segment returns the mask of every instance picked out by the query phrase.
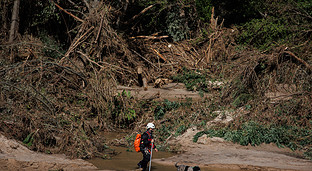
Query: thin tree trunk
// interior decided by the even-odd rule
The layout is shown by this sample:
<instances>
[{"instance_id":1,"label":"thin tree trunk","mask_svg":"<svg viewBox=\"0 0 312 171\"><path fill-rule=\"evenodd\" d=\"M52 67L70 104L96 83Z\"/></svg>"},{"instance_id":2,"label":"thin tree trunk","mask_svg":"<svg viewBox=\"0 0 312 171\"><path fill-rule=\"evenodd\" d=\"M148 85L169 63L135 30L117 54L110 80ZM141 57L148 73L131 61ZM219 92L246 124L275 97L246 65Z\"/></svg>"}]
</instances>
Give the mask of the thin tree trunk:
<instances>
[{"instance_id":1,"label":"thin tree trunk","mask_svg":"<svg viewBox=\"0 0 312 171\"><path fill-rule=\"evenodd\" d=\"M13 42L13 41L15 38L18 31L19 17L19 12L20 0L14 0L14 4L12 14L12 18L11 25L9 33L9 43Z\"/></svg>"},{"instance_id":2,"label":"thin tree trunk","mask_svg":"<svg viewBox=\"0 0 312 171\"><path fill-rule=\"evenodd\" d=\"M3 20L1 21L3 25L2 25L1 29L3 29L0 31L5 31L5 32L7 36L8 31L7 33L8 28L7 30L8 27L7 26L8 22L7 24L7 14L8 16L7 10L7 6L5 1L3 2L1 2L1 6L0 8L3 10L1 19Z\"/></svg>"}]
</instances>

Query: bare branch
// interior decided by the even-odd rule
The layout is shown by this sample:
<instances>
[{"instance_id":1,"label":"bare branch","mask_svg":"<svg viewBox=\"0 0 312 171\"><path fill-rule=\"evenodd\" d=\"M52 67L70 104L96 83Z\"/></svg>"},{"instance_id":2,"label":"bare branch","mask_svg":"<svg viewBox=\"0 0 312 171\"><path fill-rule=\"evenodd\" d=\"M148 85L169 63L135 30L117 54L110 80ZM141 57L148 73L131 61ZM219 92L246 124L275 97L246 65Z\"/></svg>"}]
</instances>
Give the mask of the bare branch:
<instances>
[{"instance_id":1,"label":"bare branch","mask_svg":"<svg viewBox=\"0 0 312 171\"><path fill-rule=\"evenodd\" d=\"M69 12L61 7L56 3L53 1L52 1L58 8L71 16L75 19L81 22L84 22L84 20L83 20Z\"/></svg>"}]
</instances>

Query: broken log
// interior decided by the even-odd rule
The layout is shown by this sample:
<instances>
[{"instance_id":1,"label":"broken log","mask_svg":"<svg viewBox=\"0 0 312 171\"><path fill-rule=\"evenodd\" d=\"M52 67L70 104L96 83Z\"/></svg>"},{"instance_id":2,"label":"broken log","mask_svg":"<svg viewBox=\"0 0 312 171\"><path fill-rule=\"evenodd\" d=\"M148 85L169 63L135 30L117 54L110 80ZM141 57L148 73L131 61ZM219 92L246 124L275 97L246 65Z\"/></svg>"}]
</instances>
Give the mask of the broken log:
<instances>
[{"instance_id":1,"label":"broken log","mask_svg":"<svg viewBox=\"0 0 312 171\"><path fill-rule=\"evenodd\" d=\"M143 85L143 79L142 74L143 70L142 72L142 68L140 65L137 70L138 76L138 82L140 87L144 86Z\"/></svg>"},{"instance_id":2,"label":"broken log","mask_svg":"<svg viewBox=\"0 0 312 171\"><path fill-rule=\"evenodd\" d=\"M143 78L143 85L144 91L147 91L148 88L147 85L148 87L147 83L147 79L145 78Z\"/></svg>"},{"instance_id":3,"label":"broken log","mask_svg":"<svg viewBox=\"0 0 312 171\"><path fill-rule=\"evenodd\" d=\"M163 36L142 36L130 37L130 39L149 39L147 40L154 39L164 39L170 37L166 35Z\"/></svg>"}]
</instances>

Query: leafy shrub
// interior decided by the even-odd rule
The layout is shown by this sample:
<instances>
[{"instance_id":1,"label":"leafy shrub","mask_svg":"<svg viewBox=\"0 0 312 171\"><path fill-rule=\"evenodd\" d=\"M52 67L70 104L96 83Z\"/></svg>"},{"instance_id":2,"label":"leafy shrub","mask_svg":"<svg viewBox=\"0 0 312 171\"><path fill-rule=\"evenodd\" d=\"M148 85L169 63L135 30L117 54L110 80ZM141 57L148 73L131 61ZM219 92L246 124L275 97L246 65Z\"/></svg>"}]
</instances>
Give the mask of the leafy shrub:
<instances>
[{"instance_id":1,"label":"leafy shrub","mask_svg":"<svg viewBox=\"0 0 312 171\"><path fill-rule=\"evenodd\" d=\"M160 141L162 142L166 140L171 134L171 132L172 126L170 125L166 125L162 124L161 127L157 128L156 131L157 133L156 134Z\"/></svg>"},{"instance_id":2,"label":"leafy shrub","mask_svg":"<svg viewBox=\"0 0 312 171\"><path fill-rule=\"evenodd\" d=\"M34 133L33 131L32 133L28 134L28 135L23 141L23 143L27 145L28 147L32 146L34 139L34 135L33 137Z\"/></svg>"},{"instance_id":3,"label":"leafy shrub","mask_svg":"<svg viewBox=\"0 0 312 171\"><path fill-rule=\"evenodd\" d=\"M172 37L173 41L178 41L183 40L188 38L188 33L190 30L185 19L185 18L180 17L179 7L174 7L173 10L168 12L167 19L166 18L167 27L166 32Z\"/></svg>"},{"instance_id":4,"label":"leafy shrub","mask_svg":"<svg viewBox=\"0 0 312 171\"><path fill-rule=\"evenodd\" d=\"M236 107L240 107L244 105L254 98L254 95L251 93L255 93L255 91L253 91L253 87L252 83L247 83L249 82L245 80L249 78L243 78L243 76L240 77L235 79L231 85L231 90L228 90L230 96L233 100L232 105Z\"/></svg>"},{"instance_id":5,"label":"leafy shrub","mask_svg":"<svg viewBox=\"0 0 312 171\"><path fill-rule=\"evenodd\" d=\"M312 15L312 1L308 0L298 0L296 5L300 8L304 9L306 13L310 15L311 17Z\"/></svg>"},{"instance_id":6,"label":"leafy shrub","mask_svg":"<svg viewBox=\"0 0 312 171\"><path fill-rule=\"evenodd\" d=\"M43 31L39 34L40 39L44 44L43 52L45 56L57 59L57 58L61 58L65 53L65 50L62 49L62 45L58 42L51 36L49 36L47 32Z\"/></svg>"},{"instance_id":7,"label":"leafy shrub","mask_svg":"<svg viewBox=\"0 0 312 171\"><path fill-rule=\"evenodd\" d=\"M180 125L177 129L175 133L175 136L178 136L185 132L187 130L188 126L184 124Z\"/></svg>"},{"instance_id":8,"label":"leafy shrub","mask_svg":"<svg viewBox=\"0 0 312 171\"><path fill-rule=\"evenodd\" d=\"M273 18L254 19L249 22L246 23L240 27L242 31L237 40L239 44L248 45L264 50L278 43L279 42L285 42L287 39L289 32L287 24L282 22L281 20L276 19L272 17Z\"/></svg>"},{"instance_id":9,"label":"leafy shrub","mask_svg":"<svg viewBox=\"0 0 312 171\"><path fill-rule=\"evenodd\" d=\"M201 73L186 69L187 68L183 68L183 70L181 74L177 74L177 75L172 77L173 81L178 82L184 83L187 89L187 90L194 91L198 90L201 91L208 92L208 86L205 75L202 75Z\"/></svg>"},{"instance_id":10,"label":"leafy shrub","mask_svg":"<svg viewBox=\"0 0 312 171\"><path fill-rule=\"evenodd\" d=\"M204 22L208 23L210 22L212 7L213 7L212 4L211 0L195 0L196 10L199 16L200 20L204 21Z\"/></svg>"},{"instance_id":11,"label":"leafy shrub","mask_svg":"<svg viewBox=\"0 0 312 171\"><path fill-rule=\"evenodd\" d=\"M241 94L237 96L239 97L235 97L237 98L233 101L233 105L236 107L240 107L245 104L250 100L253 98L252 95L244 93Z\"/></svg>"},{"instance_id":12,"label":"leafy shrub","mask_svg":"<svg viewBox=\"0 0 312 171\"><path fill-rule=\"evenodd\" d=\"M309 148L305 153L304 151L304 155L307 159L312 160L312 148Z\"/></svg>"},{"instance_id":13,"label":"leafy shrub","mask_svg":"<svg viewBox=\"0 0 312 171\"><path fill-rule=\"evenodd\" d=\"M154 109L154 114L155 120L159 120L160 119L164 116L167 111L175 110L176 109L180 107L181 105L181 103L177 102L172 102L166 99L165 99L163 103L160 105L156 106L155 111Z\"/></svg>"},{"instance_id":14,"label":"leafy shrub","mask_svg":"<svg viewBox=\"0 0 312 171\"><path fill-rule=\"evenodd\" d=\"M125 92L127 91L123 90L122 93L118 93L118 94L113 100L113 106L115 107L111 107L112 111L112 119L116 122L123 125L124 126L126 126L132 122L137 116L135 109L135 104L131 101L133 101L133 99L130 92Z\"/></svg>"}]
</instances>

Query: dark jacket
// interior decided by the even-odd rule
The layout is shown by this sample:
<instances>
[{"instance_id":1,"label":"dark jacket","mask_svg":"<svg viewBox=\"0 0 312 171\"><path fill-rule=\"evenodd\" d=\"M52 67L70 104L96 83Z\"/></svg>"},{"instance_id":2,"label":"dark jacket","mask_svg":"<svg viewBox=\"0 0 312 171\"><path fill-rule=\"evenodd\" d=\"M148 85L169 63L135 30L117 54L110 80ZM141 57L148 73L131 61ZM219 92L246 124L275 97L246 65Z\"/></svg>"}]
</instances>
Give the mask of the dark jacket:
<instances>
[{"instance_id":1,"label":"dark jacket","mask_svg":"<svg viewBox=\"0 0 312 171\"><path fill-rule=\"evenodd\" d=\"M143 149L146 147L149 149L151 149L151 145L152 145L151 141L153 138L153 137L152 133L151 133L147 131L146 131L142 134L141 139L141 141L140 148ZM153 144L153 149L157 148L156 147L155 144Z\"/></svg>"}]
</instances>

